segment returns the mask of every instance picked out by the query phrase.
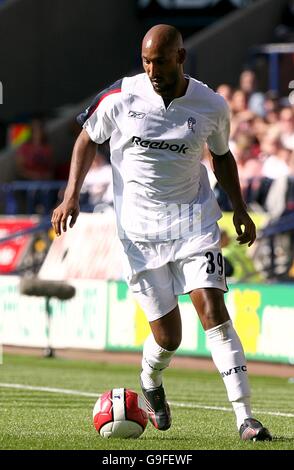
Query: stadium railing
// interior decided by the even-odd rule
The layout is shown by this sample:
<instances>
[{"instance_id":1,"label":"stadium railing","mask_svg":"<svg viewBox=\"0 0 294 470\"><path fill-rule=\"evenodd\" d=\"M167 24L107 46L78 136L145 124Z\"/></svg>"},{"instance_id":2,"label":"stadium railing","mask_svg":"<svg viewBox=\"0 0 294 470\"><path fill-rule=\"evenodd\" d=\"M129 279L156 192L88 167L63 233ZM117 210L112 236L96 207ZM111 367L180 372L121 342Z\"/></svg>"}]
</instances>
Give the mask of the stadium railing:
<instances>
[{"instance_id":1,"label":"stadium railing","mask_svg":"<svg viewBox=\"0 0 294 470\"><path fill-rule=\"evenodd\" d=\"M12 181L14 182L0 184L0 200L2 213L6 215L29 214L40 213L44 215L49 214L59 199L62 191L65 189L66 183L65 181Z\"/></svg>"},{"instance_id":2,"label":"stadium railing","mask_svg":"<svg viewBox=\"0 0 294 470\"><path fill-rule=\"evenodd\" d=\"M283 215L276 220L271 222L263 229L258 232L257 240L262 240L267 239L270 250L269 253L270 263L269 261L268 279L276 279L282 281L284 277L285 281L290 281L289 275L286 273L280 276L278 276L276 271L277 263L276 246L278 245L276 238L280 235L285 234L289 236L290 243L289 244L289 256L287 260L287 271L289 272L294 263L294 212L290 212Z\"/></svg>"}]
</instances>

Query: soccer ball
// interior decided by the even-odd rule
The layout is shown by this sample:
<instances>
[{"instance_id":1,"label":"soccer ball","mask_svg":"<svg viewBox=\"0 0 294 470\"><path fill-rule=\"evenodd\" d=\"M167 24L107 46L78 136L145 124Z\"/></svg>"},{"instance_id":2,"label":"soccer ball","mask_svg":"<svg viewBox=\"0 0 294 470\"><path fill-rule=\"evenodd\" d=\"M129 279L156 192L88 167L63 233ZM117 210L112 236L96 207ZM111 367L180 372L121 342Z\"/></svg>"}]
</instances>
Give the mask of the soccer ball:
<instances>
[{"instance_id":1,"label":"soccer ball","mask_svg":"<svg viewBox=\"0 0 294 470\"><path fill-rule=\"evenodd\" d=\"M93 410L93 422L94 426L101 436L105 438L138 438L144 431L148 422L148 414L144 399L140 395L133 391L125 388L117 388L105 392L97 401Z\"/></svg>"}]
</instances>

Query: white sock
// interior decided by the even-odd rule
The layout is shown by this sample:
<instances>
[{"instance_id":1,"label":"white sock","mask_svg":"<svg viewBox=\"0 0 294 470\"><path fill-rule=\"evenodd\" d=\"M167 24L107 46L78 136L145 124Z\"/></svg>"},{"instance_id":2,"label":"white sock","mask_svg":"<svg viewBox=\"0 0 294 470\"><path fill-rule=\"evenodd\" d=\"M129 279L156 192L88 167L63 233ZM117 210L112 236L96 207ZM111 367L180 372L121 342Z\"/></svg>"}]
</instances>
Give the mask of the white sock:
<instances>
[{"instance_id":1,"label":"white sock","mask_svg":"<svg viewBox=\"0 0 294 470\"><path fill-rule=\"evenodd\" d=\"M213 360L223 379L227 392L228 397L231 402L236 415L238 430L245 419L252 416L250 404L250 390L247 372L246 360L241 342L232 324L231 320L206 331L207 342L210 348Z\"/></svg>"},{"instance_id":2,"label":"white sock","mask_svg":"<svg viewBox=\"0 0 294 470\"><path fill-rule=\"evenodd\" d=\"M252 417L250 401L250 397L244 397L244 398L234 401L232 401L232 405L236 416L237 426L238 430L240 427L243 423L246 418L248 418Z\"/></svg>"},{"instance_id":3,"label":"white sock","mask_svg":"<svg viewBox=\"0 0 294 470\"><path fill-rule=\"evenodd\" d=\"M163 348L157 344L152 333L147 337L147 338L144 344L143 352L142 365L142 369L141 378L143 385L143 387L147 389L159 387L162 383L162 373L164 369L168 367L173 356L176 351L169 351Z\"/></svg>"}]
</instances>

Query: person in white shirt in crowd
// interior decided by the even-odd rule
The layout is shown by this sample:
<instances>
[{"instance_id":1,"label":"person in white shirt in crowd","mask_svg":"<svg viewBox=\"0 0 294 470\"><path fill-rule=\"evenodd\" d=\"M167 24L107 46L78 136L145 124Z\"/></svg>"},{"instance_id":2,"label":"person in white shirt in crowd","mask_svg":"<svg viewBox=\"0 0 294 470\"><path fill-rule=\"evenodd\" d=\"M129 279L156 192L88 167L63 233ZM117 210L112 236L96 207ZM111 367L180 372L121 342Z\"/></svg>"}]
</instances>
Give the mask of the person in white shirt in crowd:
<instances>
[{"instance_id":1,"label":"person in white shirt in crowd","mask_svg":"<svg viewBox=\"0 0 294 470\"><path fill-rule=\"evenodd\" d=\"M280 134L274 129L270 129L267 134L264 138L262 142L261 149L261 157L263 161L262 176L275 180L281 176L289 175L289 168L288 164L290 157L291 152L284 147L281 142Z\"/></svg>"},{"instance_id":2,"label":"person in white shirt in crowd","mask_svg":"<svg viewBox=\"0 0 294 470\"><path fill-rule=\"evenodd\" d=\"M89 202L93 208L98 204L101 203L112 205L113 201L113 192L112 169L110 164L108 163L104 154L98 151L96 154L91 166L85 178L83 185L81 189L81 193L88 193L88 198Z\"/></svg>"},{"instance_id":3,"label":"person in white shirt in crowd","mask_svg":"<svg viewBox=\"0 0 294 470\"><path fill-rule=\"evenodd\" d=\"M283 150L287 152L288 164L288 173L283 174L274 180L267 196L266 203L266 208L272 220L273 219L277 219L286 213L293 212L294 210L294 149L291 153L287 148Z\"/></svg>"},{"instance_id":4,"label":"person in white shirt in crowd","mask_svg":"<svg viewBox=\"0 0 294 470\"><path fill-rule=\"evenodd\" d=\"M231 102L233 94L233 89L230 85L223 83L217 87L216 92L222 96L225 99L229 106Z\"/></svg>"},{"instance_id":5,"label":"person in white shirt in crowd","mask_svg":"<svg viewBox=\"0 0 294 470\"><path fill-rule=\"evenodd\" d=\"M247 69L242 72L240 76L239 82L239 86L241 90L245 93L249 110L255 114L263 117L265 114L264 104L265 98L263 93L257 90L257 78L255 73L253 70Z\"/></svg>"},{"instance_id":6,"label":"person in white shirt in crowd","mask_svg":"<svg viewBox=\"0 0 294 470\"><path fill-rule=\"evenodd\" d=\"M279 120L280 138L282 143L284 147L290 150L294 150L294 108L290 107L285 107L280 111Z\"/></svg>"}]
</instances>

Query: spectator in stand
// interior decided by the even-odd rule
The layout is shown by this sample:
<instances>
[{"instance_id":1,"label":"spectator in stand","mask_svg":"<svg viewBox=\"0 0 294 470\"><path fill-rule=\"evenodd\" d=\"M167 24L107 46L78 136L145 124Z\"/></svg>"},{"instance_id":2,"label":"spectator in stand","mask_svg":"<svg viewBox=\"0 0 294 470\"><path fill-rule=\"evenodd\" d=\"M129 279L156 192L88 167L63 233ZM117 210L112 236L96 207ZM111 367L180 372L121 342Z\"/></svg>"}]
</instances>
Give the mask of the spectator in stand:
<instances>
[{"instance_id":1,"label":"spectator in stand","mask_svg":"<svg viewBox=\"0 0 294 470\"><path fill-rule=\"evenodd\" d=\"M235 140L230 142L230 147L234 153L235 158L238 170L241 189L244 198L246 198L246 194L248 185L248 172L246 172L246 162L252 158L251 149L250 151L252 142L251 138L248 134L244 133L240 133Z\"/></svg>"},{"instance_id":2,"label":"spectator in stand","mask_svg":"<svg viewBox=\"0 0 294 470\"><path fill-rule=\"evenodd\" d=\"M247 100L245 93L239 89L234 91L230 105L230 108L232 113L230 138L234 140L239 132L246 132L251 133L252 121L255 116L253 112L248 109Z\"/></svg>"},{"instance_id":3,"label":"spectator in stand","mask_svg":"<svg viewBox=\"0 0 294 470\"><path fill-rule=\"evenodd\" d=\"M222 84L218 86L216 92L222 96L227 102L230 107L233 94L233 90L231 86L227 84Z\"/></svg>"},{"instance_id":4,"label":"spectator in stand","mask_svg":"<svg viewBox=\"0 0 294 470\"><path fill-rule=\"evenodd\" d=\"M246 162L243 169L243 177L246 182L246 190L244 190L244 197L246 201L254 212L263 212L266 210L265 206L265 202L270 188L273 180L263 175L263 165L261 160L257 158L252 158Z\"/></svg>"},{"instance_id":5,"label":"spectator in stand","mask_svg":"<svg viewBox=\"0 0 294 470\"><path fill-rule=\"evenodd\" d=\"M54 175L53 152L51 147L48 142L43 123L40 119L33 119L30 124L31 132L29 139L18 147L15 151L15 160L16 166L15 179L29 182L42 182L52 180ZM50 190L48 189L44 190L41 183L38 189L27 183L25 189L18 189L14 195L17 207L17 213L34 213L43 214L48 212L56 203L58 190L54 189Z\"/></svg>"},{"instance_id":6,"label":"spectator in stand","mask_svg":"<svg viewBox=\"0 0 294 470\"><path fill-rule=\"evenodd\" d=\"M264 207L265 201L272 179L268 178L263 175L263 160L257 156L260 152L259 145L253 132L242 133L240 132L234 141L231 141L231 147L233 150L238 169L241 188L243 196L247 204L253 205L254 209L260 211L265 211ZM256 117L256 119L262 119L257 117Z\"/></svg>"},{"instance_id":7,"label":"spectator in stand","mask_svg":"<svg viewBox=\"0 0 294 470\"><path fill-rule=\"evenodd\" d=\"M205 167L207 171L207 174L210 186L213 191L219 205L222 211L228 212L232 211L232 206L228 197L226 193L219 184L215 175L213 168L213 163L211 155L207 146L205 146L203 152L203 156L201 162Z\"/></svg>"},{"instance_id":8,"label":"spectator in stand","mask_svg":"<svg viewBox=\"0 0 294 470\"><path fill-rule=\"evenodd\" d=\"M265 119L259 116L255 116L252 121L251 126L251 132L255 142L254 145L253 153L256 158L260 154L261 148L261 144L268 131L268 125L265 120Z\"/></svg>"},{"instance_id":9,"label":"spectator in stand","mask_svg":"<svg viewBox=\"0 0 294 470\"><path fill-rule=\"evenodd\" d=\"M234 116L235 115L241 113L248 110L247 99L246 95L244 91L240 89L238 89L233 92L231 102L231 110Z\"/></svg>"},{"instance_id":10,"label":"spectator in stand","mask_svg":"<svg viewBox=\"0 0 294 470\"><path fill-rule=\"evenodd\" d=\"M276 124L279 120L279 113L280 109L279 98L278 92L271 90L265 93L264 109L266 122L269 124Z\"/></svg>"},{"instance_id":11,"label":"spectator in stand","mask_svg":"<svg viewBox=\"0 0 294 470\"><path fill-rule=\"evenodd\" d=\"M272 222L276 223L276 225L280 225L280 218L294 213L294 151L292 151L288 164L289 168L289 174L279 177L273 182L266 200L266 207ZM294 279L294 235L293 230L290 230L285 233L280 234L274 238L275 248L275 262L278 266L278 259L280 259L279 276L288 281Z\"/></svg>"},{"instance_id":12,"label":"spectator in stand","mask_svg":"<svg viewBox=\"0 0 294 470\"><path fill-rule=\"evenodd\" d=\"M99 203L103 203L111 205L113 202L112 173L111 164L106 161L106 158L103 153L97 152L94 159L89 171L86 176L80 193L88 193L88 201L93 208Z\"/></svg>"},{"instance_id":13,"label":"spectator in stand","mask_svg":"<svg viewBox=\"0 0 294 470\"><path fill-rule=\"evenodd\" d=\"M294 109L290 107L285 107L287 108L284 108L280 111L279 122L280 135L281 141L284 147L290 150L294 150Z\"/></svg>"},{"instance_id":14,"label":"spectator in stand","mask_svg":"<svg viewBox=\"0 0 294 470\"><path fill-rule=\"evenodd\" d=\"M266 207L272 219L276 219L283 215L287 214L294 211L294 152L293 150L289 157L288 164L288 174L283 175L278 178L273 182L267 197L266 202Z\"/></svg>"},{"instance_id":15,"label":"spectator in stand","mask_svg":"<svg viewBox=\"0 0 294 470\"><path fill-rule=\"evenodd\" d=\"M252 70L244 70L240 76L239 83L239 87L244 93L246 97L248 108L253 113L263 117L264 115L264 94L257 90L257 80L255 72Z\"/></svg>"},{"instance_id":16,"label":"spectator in stand","mask_svg":"<svg viewBox=\"0 0 294 470\"><path fill-rule=\"evenodd\" d=\"M53 160L53 152L51 147L48 143L47 138L42 121L38 119L34 119L31 123L31 135L30 139L19 147L16 152L16 157L17 179L24 180L52 180L54 167Z\"/></svg>"},{"instance_id":17,"label":"spectator in stand","mask_svg":"<svg viewBox=\"0 0 294 470\"><path fill-rule=\"evenodd\" d=\"M289 168L288 164L290 157L290 151L284 148L281 143L280 136L272 132L269 132L263 141L261 149L264 160L262 172L263 176L274 180L278 178L289 174Z\"/></svg>"}]
</instances>

